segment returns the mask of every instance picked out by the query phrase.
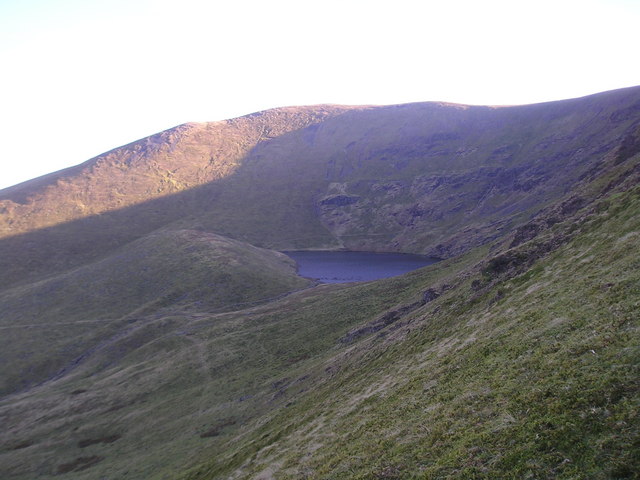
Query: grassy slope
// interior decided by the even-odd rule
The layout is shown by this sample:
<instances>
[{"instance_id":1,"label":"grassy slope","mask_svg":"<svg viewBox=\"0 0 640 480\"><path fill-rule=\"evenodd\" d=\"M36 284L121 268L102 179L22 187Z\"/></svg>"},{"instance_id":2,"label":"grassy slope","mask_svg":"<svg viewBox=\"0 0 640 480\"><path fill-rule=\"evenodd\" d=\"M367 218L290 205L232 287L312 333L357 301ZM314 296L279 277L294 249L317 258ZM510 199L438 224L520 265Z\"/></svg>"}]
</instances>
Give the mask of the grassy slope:
<instances>
[{"instance_id":1,"label":"grassy slope","mask_svg":"<svg viewBox=\"0 0 640 480\"><path fill-rule=\"evenodd\" d=\"M309 126L353 108L340 106L279 108L220 122L184 124L107 152L82 164L10 187L0 191L0 207L4 213L0 227L0 237L9 236L127 207L155 198L160 198L230 176L257 143Z\"/></svg>"},{"instance_id":2,"label":"grassy slope","mask_svg":"<svg viewBox=\"0 0 640 480\"><path fill-rule=\"evenodd\" d=\"M324 478L634 478L638 471L639 391L638 311L640 296L640 264L637 254L640 243L640 189L636 172L632 189L597 202L590 215L583 211L514 250L531 252L570 233L572 240L522 271L496 271L492 262L431 303L407 316L399 330L370 338L337 360L340 374L325 380L254 430L246 433L206 465L185 476L190 479L227 478Z\"/></svg>"},{"instance_id":3,"label":"grassy slope","mask_svg":"<svg viewBox=\"0 0 640 480\"><path fill-rule=\"evenodd\" d=\"M90 468L75 473L69 478L98 478L102 475L113 475L119 478L171 478L195 461L190 457L213 448L222 448L228 438L288 402L283 387L310 388L315 380L308 374L328 355L349 348L337 341L352 328L401 301L415 297L421 292L414 275L379 283L350 286L318 286L265 305L228 313L161 314L145 319L137 329L126 332L107 346L98 350L65 376L24 393L5 398L0 405L0 412L6 420L0 463L5 465L5 478L45 478L87 458L98 457L101 461ZM99 441L117 436L113 442Z\"/></svg>"},{"instance_id":4,"label":"grassy slope","mask_svg":"<svg viewBox=\"0 0 640 480\"><path fill-rule=\"evenodd\" d=\"M632 478L637 469L637 342L639 210L638 174L625 169L639 158L615 167L624 184L603 197L513 248L498 243L490 254L486 247L399 278L363 284L320 286L259 306L229 313L167 312L147 317L145 322L94 353L66 376L3 400L0 407L4 425L0 463L7 479L60 478L191 478L302 478L509 478L518 477L545 478ZM394 324L344 343L345 334L389 316L384 311L397 311ZM579 195L596 197L615 176L609 173ZM420 307L424 291L431 288L443 295ZM544 215L545 222L566 208L564 204Z\"/></svg>"},{"instance_id":5,"label":"grassy slope","mask_svg":"<svg viewBox=\"0 0 640 480\"><path fill-rule=\"evenodd\" d=\"M116 249L176 221L208 209L215 195L199 186L218 181L233 174L249 151L260 141L317 123L326 117L339 114L350 107L321 107L280 108L226 121L183 125L113 150L75 167L58 172L0 191L0 288L6 288L20 282L39 280L43 276L61 272L99 259ZM230 204L225 207L227 214L235 208Z\"/></svg>"},{"instance_id":6,"label":"grassy slope","mask_svg":"<svg viewBox=\"0 0 640 480\"><path fill-rule=\"evenodd\" d=\"M309 282L296 276L293 262L286 256L212 234L186 230L160 231L127 245L102 260L36 283L7 290L0 294L0 357L6 365L2 370L0 392L12 392L44 380L61 369L68 368L102 342L120 335L122 331L145 323L150 316L159 314L168 308L173 312L200 310L212 311L239 308L250 302L262 301L306 286Z\"/></svg>"},{"instance_id":7,"label":"grassy slope","mask_svg":"<svg viewBox=\"0 0 640 480\"><path fill-rule=\"evenodd\" d=\"M637 305L637 191L619 192L590 213L589 204L573 218L570 210L552 222L553 211L532 230L536 237L509 250L500 242L404 277L362 285L317 287L259 306L220 314L225 307L267 298L304 286L274 254L203 232L166 230L120 247L108 235L91 264L2 292L4 322L14 315L23 328L2 330L3 363L28 368L26 375L8 370L12 391L22 378L50 380L27 391L3 397L0 469L3 478L29 479L60 474L60 478L173 478L181 474L196 478L250 477L260 472L286 477L407 477L422 471L425 476L509 476L514 472L535 477L570 476L572 468L598 476L624 476L635 468L629 453L634 453L635 358L633 313ZM307 193L320 194L306 178L297 193L284 188L306 168L289 157L280 165L264 165L264 171L290 172L293 177L278 174L266 190L246 188L247 197L235 195L245 210L229 211L211 205L210 198L233 198L234 186L256 186L254 175L229 177L220 197L197 197L202 191L192 191L173 208L176 213L200 205L208 214L183 222L203 230L218 225L273 245L292 233L283 227L294 221L296 235L324 230L318 223L296 223L314 209L303 201ZM578 196L592 198L629 163L638 146L631 140L629 150L606 176L584 164L579 171L598 180ZM74 232L102 232L100 219L57 231L67 239ZM148 210L134 209L113 214L113 225L126 231L127 221ZM292 208L274 212L265 197L286 198ZM444 294L422 308L417 303L429 287ZM373 327L350 343L340 340L373 321ZM572 242L529 268L534 260L559 246L572 234ZM275 152L251 161L278 158L277 140L264 145ZM582 457L570 448L581 434L585 439ZM398 321L372 336L365 334L390 319ZM588 405L602 417L590 417L584 405L599 398L605 403ZM570 439L564 459L555 456L564 438ZM227 285L237 280L239 288L220 290L211 277ZM25 328L25 322L71 323ZM160 217L166 203L149 206ZM592 147L607 152L615 146L607 143ZM107 294L86 296L90 286ZM598 260L613 252L611 265ZM637 183L637 175L618 174ZM91 239L78 236L91 250ZM191 465L203 465L186 474Z\"/></svg>"},{"instance_id":8,"label":"grassy slope","mask_svg":"<svg viewBox=\"0 0 640 480\"><path fill-rule=\"evenodd\" d=\"M269 248L312 248L343 245L351 249L392 250L437 253L445 257L468 250L515 226L547 204L560 198L629 128L636 116L619 114L637 103L640 90L632 89L572 101L508 108L466 107L426 103L352 110L301 130L295 130L256 145L232 175L204 188L216 200L196 215L203 228ZM331 203L333 198L347 197L347 204Z\"/></svg>"}]
</instances>

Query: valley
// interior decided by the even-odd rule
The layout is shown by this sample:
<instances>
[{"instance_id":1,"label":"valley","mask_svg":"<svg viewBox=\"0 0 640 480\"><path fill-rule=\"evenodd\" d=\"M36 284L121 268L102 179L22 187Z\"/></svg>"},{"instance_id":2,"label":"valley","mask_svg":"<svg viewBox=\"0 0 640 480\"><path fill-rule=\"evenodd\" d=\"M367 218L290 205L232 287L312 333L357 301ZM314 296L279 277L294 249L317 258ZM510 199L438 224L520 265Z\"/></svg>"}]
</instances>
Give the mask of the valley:
<instances>
[{"instance_id":1,"label":"valley","mask_svg":"<svg viewBox=\"0 0 640 480\"><path fill-rule=\"evenodd\" d=\"M435 103L358 107L326 106L280 108L221 122L183 125L106 153L77 166L0 191L0 476L4 479L176 479L565 478L636 478L638 459L640 248L640 87L564 101L513 107L485 107ZM442 260L391 278L343 283L321 283L297 274L295 262L281 251L319 251L417 254Z\"/></svg>"}]
</instances>

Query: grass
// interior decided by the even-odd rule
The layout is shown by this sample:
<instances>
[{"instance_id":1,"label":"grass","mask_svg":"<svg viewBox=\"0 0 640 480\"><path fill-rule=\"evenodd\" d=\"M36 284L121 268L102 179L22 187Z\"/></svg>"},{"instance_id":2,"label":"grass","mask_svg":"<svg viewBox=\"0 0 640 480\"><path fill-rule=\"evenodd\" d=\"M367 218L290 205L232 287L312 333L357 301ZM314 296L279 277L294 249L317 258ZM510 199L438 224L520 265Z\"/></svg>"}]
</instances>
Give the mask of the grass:
<instances>
[{"instance_id":1,"label":"grass","mask_svg":"<svg viewBox=\"0 0 640 480\"><path fill-rule=\"evenodd\" d=\"M3 370L0 391L7 393L44 381L63 369L75 368L72 362L93 354L95 349L106 348L109 342L116 342L119 336L133 335L136 330L144 331L150 317L168 309L173 313L195 311L218 311L241 308L308 286L309 282L296 276L293 262L286 256L211 234L193 231L161 231L125 246L102 260L34 284L14 288L0 293L0 314L2 331L0 355L9 365ZM53 352L46 346L51 343L57 346ZM113 355L115 362L121 351Z\"/></svg>"},{"instance_id":2,"label":"grass","mask_svg":"<svg viewBox=\"0 0 640 480\"><path fill-rule=\"evenodd\" d=\"M125 478L150 478L176 475L193 454L221 444L272 409L289 403L289 390L309 389L315 380L306 370L316 367L328 353L348 349L337 341L355 324L361 323L401 301L419 296L422 288L410 277L391 280L392 289L375 283L352 286L322 286L300 292L267 304L229 313L153 314L142 320L143 324L95 353L63 378L5 399L0 411L10 419L4 441L32 442L29 448L1 452L0 459L18 472L14 478L34 478L50 476L60 465L71 464L79 458L98 456L105 459L74 475L93 479L102 472ZM30 420L37 411L48 412L33 428ZM111 444L92 440L117 437Z\"/></svg>"},{"instance_id":3,"label":"grass","mask_svg":"<svg viewBox=\"0 0 640 480\"><path fill-rule=\"evenodd\" d=\"M184 478L254 478L264 471L282 478L634 478L640 467L638 463L638 321L637 317L640 279L638 260L640 193L637 189L615 197L598 215L591 216L574 239L524 273L494 285L479 295L472 295L471 279L427 305L421 314L414 314L402 333L370 338L338 361L340 375L320 381L313 390L239 440L236 446Z\"/></svg>"},{"instance_id":4,"label":"grass","mask_svg":"<svg viewBox=\"0 0 640 480\"><path fill-rule=\"evenodd\" d=\"M628 124L609 115L620 107L604 97L508 110L466 109L468 118L491 116L498 123L471 130L456 107L429 105L354 110L305 130L306 119L286 109L228 122L233 127L278 116L262 144L242 135L242 127L223 140L235 173L200 188L3 240L6 265L0 308L4 395L0 400L0 463L3 479L67 478L71 479L354 478L634 478L638 471L638 407L639 197L637 144ZM211 233L208 229L263 245L294 248L366 245L376 249L440 249L446 255L465 253L401 277L362 284L313 286L293 274L293 265L279 254ZM314 202L328 193L332 191L373 195L334 216L345 221L330 227ZM177 155L193 156L188 175L196 175L213 126L192 132ZM127 173L126 152L143 154L145 141L101 159L94 168L104 174L114 166ZM186 182L162 167L163 186ZM157 138L174 146L181 136L168 131ZM554 176L538 190L524 189L552 172ZM391 181L401 190L389 198L381 184ZM597 120L585 123L585 112L595 114L603 104L607 108ZM171 163L171 153L159 146L158 161ZM371 233L399 232L396 241L381 234L379 244ZM546 209L520 229L512 230L545 205ZM280 115L297 119L296 125L281 122ZM553 203L566 189L571 190L563 202ZM613 95L624 104L633 94ZM410 211L425 217L411 224ZM495 195L478 195L493 184ZM492 168L472 169L481 160Z\"/></svg>"},{"instance_id":5,"label":"grass","mask_svg":"<svg viewBox=\"0 0 640 480\"><path fill-rule=\"evenodd\" d=\"M637 346L638 268L638 189L607 197L579 223L572 218L544 235L563 235L565 224L577 224L575 236L516 275L504 271L479 291L471 285L484 278L489 246L398 278L361 284L319 286L240 311L212 313L201 311L149 314L143 326L128 333L60 379L3 400L0 412L8 420L0 458L9 479L59 478L89 479L115 475L119 478L255 478L261 474L283 478L632 478L637 470L638 350ZM346 344L339 341L350 330L419 300L428 287L442 293L437 298L406 313L384 329ZM537 237L517 248L529 250Z\"/></svg>"},{"instance_id":6,"label":"grass","mask_svg":"<svg viewBox=\"0 0 640 480\"><path fill-rule=\"evenodd\" d=\"M457 255L496 238L498 226L505 231L529 219L536 211L561 197L603 157L603 151L623 139L621 159L634 153L637 141L632 133L634 115L619 115L634 107L639 89L625 89L576 100L510 108L462 107L430 103L371 108L327 106L276 109L228 121L180 126L114 150L73 169L0 191L0 271L0 288L8 288L97 261L108 253L165 226L209 231L260 246L277 249L332 248L367 249L424 253L445 257ZM357 204L328 208L319 204L338 184L345 195L356 194L362 198ZM401 194L393 196L384 187L393 182Z\"/></svg>"}]
</instances>

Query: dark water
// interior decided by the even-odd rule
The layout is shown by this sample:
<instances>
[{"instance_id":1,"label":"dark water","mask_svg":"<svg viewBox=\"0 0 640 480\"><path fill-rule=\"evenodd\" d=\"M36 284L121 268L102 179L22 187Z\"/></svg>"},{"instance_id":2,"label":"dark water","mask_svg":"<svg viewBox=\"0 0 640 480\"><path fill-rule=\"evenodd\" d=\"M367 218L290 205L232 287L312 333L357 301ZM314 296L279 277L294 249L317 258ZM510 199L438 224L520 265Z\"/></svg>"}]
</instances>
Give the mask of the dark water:
<instances>
[{"instance_id":1,"label":"dark water","mask_svg":"<svg viewBox=\"0 0 640 480\"><path fill-rule=\"evenodd\" d=\"M296 261L298 265L298 274L304 277L316 279L325 283L341 283L373 280L395 276L435 263L438 259L419 255L394 253L357 252L348 251L285 251L284 253Z\"/></svg>"}]
</instances>

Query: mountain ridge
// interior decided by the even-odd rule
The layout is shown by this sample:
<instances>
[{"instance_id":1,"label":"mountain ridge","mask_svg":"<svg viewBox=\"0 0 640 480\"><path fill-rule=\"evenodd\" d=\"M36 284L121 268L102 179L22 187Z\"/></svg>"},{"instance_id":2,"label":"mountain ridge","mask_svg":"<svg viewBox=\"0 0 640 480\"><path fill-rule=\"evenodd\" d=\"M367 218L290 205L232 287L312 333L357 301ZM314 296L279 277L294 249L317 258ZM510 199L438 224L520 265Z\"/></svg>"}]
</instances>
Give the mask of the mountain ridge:
<instances>
[{"instance_id":1,"label":"mountain ridge","mask_svg":"<svg viewBox=\"0 0 640 480\"><path fill-rule=\"evenodd\" d=\"M306 128L334 116L355 111L360 112L405 110L417 107L428 110L451 107L458 110L490 111L495 110L520 110L543 109L549 107L559 108L614 96L624 96L638 91L638 86L559 102L548 102L530 105L502 107L490 107L450 104L443 102L425 102L386 106L349 106L323 105L304 107L285 107L262 111L225 121L194 123L186 123L112 150L79 165L4 189L0 191L0 200L11 201L10 197L19 195L22 205L30 195L36 195L42 181L61 181L69 178L68 173L80 172L91 174L91 169L101 168L101 161L111 167L108 173L113 173L115 168L121 168L142 160L144 156L156 153L165 153L163 149L175 149L184 137L190 137L200 133L191 130L213 129L213 143L220 140L220 135L230 137L231 140L237 140L230 128L251 127L242 129L243 134L251 133L252 138L243 143L254 147L264 138L275 137L299 128ZM229 138L225 138L222 146L214 147L231 157L220 165L222 176L240 153L244 144L237 142L234 146L229 146ZM211 176L199 178L190 171L179 180L205 183L219 177ZM210 154L204 164L216 160ZM178 165L185 159L177 157L174 165ZM34 185L36 192L24 192ZM17 230L15 226L10 229L5 228L5 232ZM638 110L637 103L628 108ZM166 183L171 184L170 179L160 178ZM214 131L223 127L228 127L222 132ZM203 171L205 165L201 164L197 166ZM3 207L7 209L12 205L5 203ZM165 192L146 192L149 194Z\"/></svg>"},{"instance_id":2,"label":"mountain ridge","mask_svg":"<svg viewBox=\"0 0 640 480\"><path fill-rule=\"evenodd\" d=\"M0 231L10 246L0 250L6 260L1 267L18 275L26 256L35 270L44 274L56 260L56 253L45 246L39 259L38 250L24 251L20 244L42 244L37 240L11 241L17 234L52 228L49 232L64 231L63 222L85 222L92 227L71 235L48 235L47 242L58 242L61 250L91 256L91 246L75 239L102 232L92 241L118 245L175 222L186 228L202 229L270 248L336 248L402 251L448 257L496 237L497 228L509 229L567 190L599 156L618 146L613 139L630 130L638 107L640 89L634 88L562 102L496 109L481 107L450 108L436 103L375 107L309 107L270 110L223 122L178 127L114 150L74 172L84 171L80 179L56 179L57 183L31 193L26 183L20 189L0 190ZM139 233L106 239L130 214L139 224ZM591 152L580 145L582 134L591 136ZM26 201L22 204L7 199L8 195ZM372 223L368 212L376 212Z\"/></svg>"}]
</instances>

